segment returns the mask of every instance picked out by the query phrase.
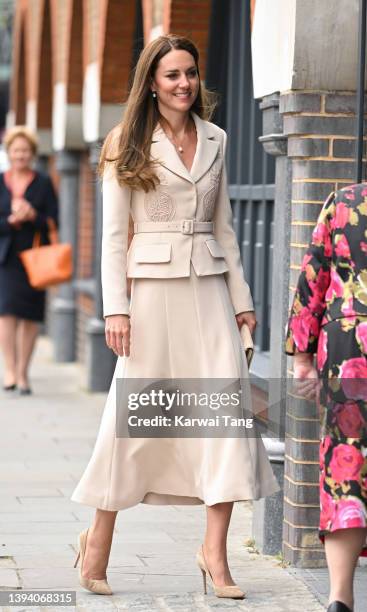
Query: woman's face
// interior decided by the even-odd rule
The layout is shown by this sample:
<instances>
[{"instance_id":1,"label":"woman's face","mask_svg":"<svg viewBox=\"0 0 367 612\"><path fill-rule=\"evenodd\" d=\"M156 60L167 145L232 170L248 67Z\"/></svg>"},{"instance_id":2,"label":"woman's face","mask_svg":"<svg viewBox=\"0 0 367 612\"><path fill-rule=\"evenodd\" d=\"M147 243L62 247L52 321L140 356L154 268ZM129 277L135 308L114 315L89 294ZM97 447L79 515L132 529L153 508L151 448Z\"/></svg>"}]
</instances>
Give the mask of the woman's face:
<instances>
[{"instance_id":1,"label":"woman's face","mask_svg":"<svg viewBox=\"0 0 367 612\"><path fill-rule=\"evenodd\" d=\"M10 165L13 169L18 170L24 170L30 168L33 158L33 152L30 144L27 139L22 136L17 136L8 148L7 152Z\"/></svg>"},{"instance_id":2,"label":"woman's face","mask_svg":"<svg viewBox=\"0 0 367 612\"><path fill-rule=\"evenodd\" d=\"M187 51L173 49L164 56L159 62L152 83L151 89L157 93L157 99L160 110L164 115L164 110L187 112L195 101L199 90L199 78L196 64L192 55Z\"/></svg>"}]
</instances>

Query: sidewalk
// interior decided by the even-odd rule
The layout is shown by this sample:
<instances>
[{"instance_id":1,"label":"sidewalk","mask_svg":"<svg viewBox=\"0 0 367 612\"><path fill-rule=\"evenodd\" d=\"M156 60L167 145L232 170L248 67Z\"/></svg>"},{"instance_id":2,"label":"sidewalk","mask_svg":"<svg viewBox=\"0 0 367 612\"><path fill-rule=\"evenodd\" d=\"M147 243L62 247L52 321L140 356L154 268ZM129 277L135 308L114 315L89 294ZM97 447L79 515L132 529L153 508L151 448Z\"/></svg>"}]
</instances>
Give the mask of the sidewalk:
<instances>
[{"instance_id":1,"label":"sidewalk","mask_svg":"<svg viewBox=\"0 0 367 612\"><path fill-rule=\"evenodd\" d=\"M0 510L0 589L56 589L77 591L77 610L153 612L158 611L204 612L225 610L287 612L317 612L325 609L302 581L302 571L292 573L281 567L277 559L260 555L245 543L251 538L251 503L235 503L229 536L229 559L234 579L249 593L244 601L217 599L210 588L207 596L203 595L201 574L195 563L195 553L204 533L205 519L205 506L149 506L141 504L119 513L116 528L108 573L109 581L115 593L112 597L95 596L78 587L77 570L73 569L77 534L89 525L94 510L71 502L69 497L91 454L105 398L104 394L89 394L78 389L79 373L75 364L53 364L51 357L51 347L48 339L40 338L31 373L34 396L22 398L1 393L0 476L1 497ZM1 610L69 611L75 608L61 607L23 608L8 607Z\"/></svg>"}]
</instances>

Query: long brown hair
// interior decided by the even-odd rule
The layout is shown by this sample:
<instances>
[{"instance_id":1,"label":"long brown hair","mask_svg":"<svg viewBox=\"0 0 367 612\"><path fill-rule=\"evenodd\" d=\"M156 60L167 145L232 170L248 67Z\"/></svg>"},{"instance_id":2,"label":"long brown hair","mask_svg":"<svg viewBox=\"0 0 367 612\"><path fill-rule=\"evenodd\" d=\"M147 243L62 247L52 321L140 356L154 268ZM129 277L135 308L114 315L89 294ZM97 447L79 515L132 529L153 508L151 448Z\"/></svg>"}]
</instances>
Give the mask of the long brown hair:
<instances>
[{"instance_id":1,"label":"long brown hair","mask_svg":"<svg viewBox=\"0 0 367 612\"><path fill-rule=\"evenodd\" d=\"M98 172L102 176L107 162L113 163L118 183L134 189L142 189L146 192L155 188L159 181L156 175L154 161L150 159L150 149L153 132L161 117L156 100L153 98L150 86L161 58L174 49L187 51L193 56L198 71L199 83L199 91L191 109L203 119L209 120L215 107L215 98L213 94L205 89L200 80L199 67L199 53L193 42L187 38L173 35L159 36L146 46L142 52L136 65L133 82L122 120L107 136L102 149L99 163Z\"/></svg>"}]
</instances>

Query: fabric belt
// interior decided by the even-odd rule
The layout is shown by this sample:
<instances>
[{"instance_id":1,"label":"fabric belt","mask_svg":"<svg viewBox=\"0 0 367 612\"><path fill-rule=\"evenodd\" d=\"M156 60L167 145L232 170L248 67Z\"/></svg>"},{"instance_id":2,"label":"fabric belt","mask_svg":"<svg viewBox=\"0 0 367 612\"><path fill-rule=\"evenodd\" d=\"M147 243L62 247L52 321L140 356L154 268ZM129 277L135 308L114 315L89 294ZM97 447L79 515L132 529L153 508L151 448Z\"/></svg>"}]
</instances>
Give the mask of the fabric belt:
<instances>
[{"instance_id":1,"label":"fabric belt","mask_svg":"<svg viewBox=\"0 0 367 612\"><path fill-rule=\"evenodd\" d=\"M179 232L190 235L194 233L203 232L213 233L214 226L214 222L202 222L191 219L185 219L185 220L174 222L140 222L134 223L134 233L155 232L159 233L162 232Z\"/></svg>"}]
</instances>

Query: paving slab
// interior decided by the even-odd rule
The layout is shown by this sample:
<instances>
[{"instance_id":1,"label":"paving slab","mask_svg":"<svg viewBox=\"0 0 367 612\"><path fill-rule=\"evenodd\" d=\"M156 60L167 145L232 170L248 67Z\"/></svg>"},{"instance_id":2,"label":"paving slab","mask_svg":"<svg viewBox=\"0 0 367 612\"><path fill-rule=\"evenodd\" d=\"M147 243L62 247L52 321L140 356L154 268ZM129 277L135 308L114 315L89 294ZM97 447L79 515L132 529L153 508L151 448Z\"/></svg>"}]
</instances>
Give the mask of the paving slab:
<instances>
[{"instance_id":1,"label":"paving slab","mask_svg":"<svg viewBox=\"0 0 367 612\"><path fill-rule=\"evenodd\" d=\"M12 589L16 589L20 586L19 581L18 572L17 574L17 569L7 568L0 568L0 585Z\"/></svg>"},{"instance_id":2,"label":"paving slab","mask_svg":"<svg viewBox=\"0 0 367 612\"><path fill-rule=\"evenodd\" d=\"M326 568L307 569L289 568L288 572L292 575L303 581L317 598L319 602L327 607L329 588L329 581L328 572ZM357 567L354 586L355 598L355 612L365 612L367 609L367 570L366 565L362 567ZM359 563L362 565L362 561Z\"/></svg>"}]
</instances>

